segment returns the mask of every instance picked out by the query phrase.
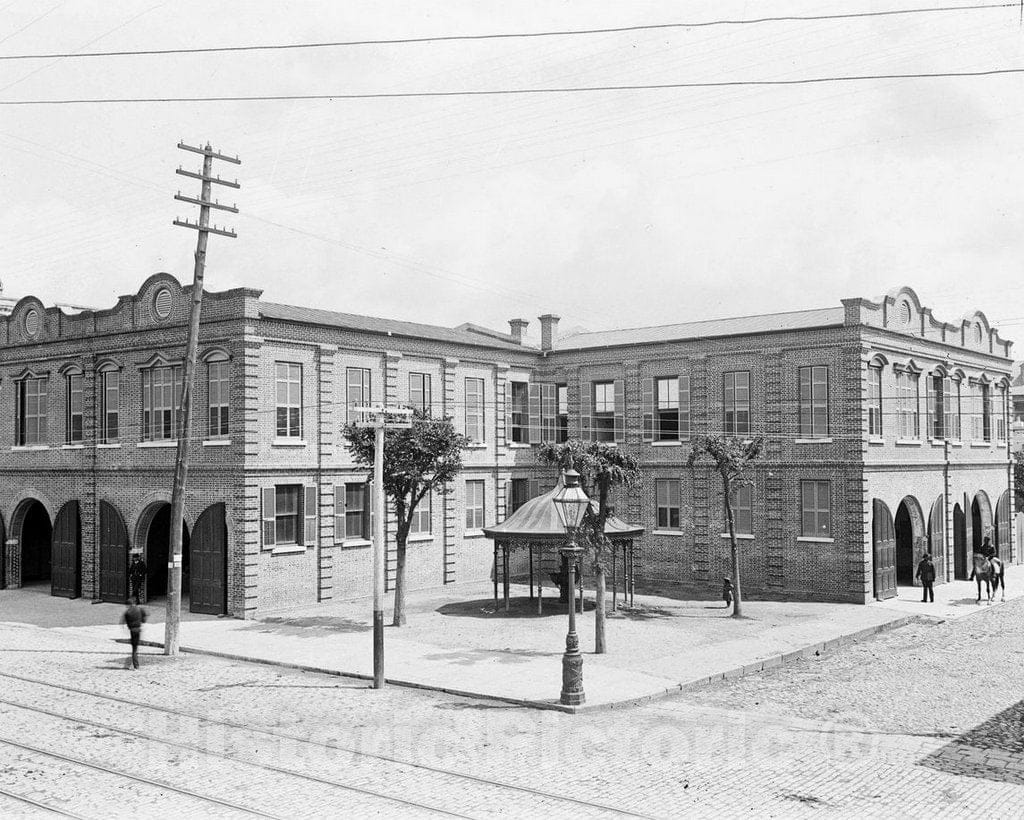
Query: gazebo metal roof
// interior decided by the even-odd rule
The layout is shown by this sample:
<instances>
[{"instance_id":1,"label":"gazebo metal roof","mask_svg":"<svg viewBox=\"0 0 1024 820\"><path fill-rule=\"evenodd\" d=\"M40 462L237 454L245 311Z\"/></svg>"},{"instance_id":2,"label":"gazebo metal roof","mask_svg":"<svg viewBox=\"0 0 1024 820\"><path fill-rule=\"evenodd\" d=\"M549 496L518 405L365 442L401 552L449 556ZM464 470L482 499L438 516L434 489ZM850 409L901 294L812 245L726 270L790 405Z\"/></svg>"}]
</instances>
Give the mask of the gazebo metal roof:
<instances>
[{"instance_id":1,"label":"gazebo metal roof","mask_svg":"<svg viewBox=\"0 0 1024 820\"><path fill-rule=\"evenodd\" d=\"M565 540L566 534L552 500L564 485L560 475L553 489L526 502L501 523L483 529L485 536L492 539L501 541L560 542ZM629 539L642 535L645 527L628 524L614 515L608 515L605 526L605 535L612 540ZM595 515L598 511L598 501L591 499L591 510Z\"/></svg>"}]
</instances>

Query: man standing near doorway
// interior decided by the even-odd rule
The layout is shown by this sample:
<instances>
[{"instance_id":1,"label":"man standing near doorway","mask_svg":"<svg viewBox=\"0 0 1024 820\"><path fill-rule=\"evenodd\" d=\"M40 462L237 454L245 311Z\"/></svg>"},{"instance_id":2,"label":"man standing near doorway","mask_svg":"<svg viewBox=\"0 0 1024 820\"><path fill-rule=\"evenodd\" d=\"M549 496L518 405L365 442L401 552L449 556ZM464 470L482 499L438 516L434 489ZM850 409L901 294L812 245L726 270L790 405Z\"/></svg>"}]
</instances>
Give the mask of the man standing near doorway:
<instances>
[{"instance_id":1,"label":"man standing near doorway","mask_svg":"<svg viewBox=\"0 0 1024 820\"><path fill-rule=\"evenodd\" d=\"M924 555L919 563L916 572L916 576L921 582L923 590L923 595L922 602L934 602L933 584L935 579L935 569L930 551Z\"/></svg>"},{"instance_id":2,"label":"man standing near doorway","mask_svg":"<svg viewBox=\"0 0 1024 820\"><path fill-rule=\"evenodd\" d=\"M141 553L133 550L129 570L129 579L132 597L136 605L141 604L141 595L142 587L147 575L148 569L146 563L142 558Z\"/></svg>"}]
</instances>

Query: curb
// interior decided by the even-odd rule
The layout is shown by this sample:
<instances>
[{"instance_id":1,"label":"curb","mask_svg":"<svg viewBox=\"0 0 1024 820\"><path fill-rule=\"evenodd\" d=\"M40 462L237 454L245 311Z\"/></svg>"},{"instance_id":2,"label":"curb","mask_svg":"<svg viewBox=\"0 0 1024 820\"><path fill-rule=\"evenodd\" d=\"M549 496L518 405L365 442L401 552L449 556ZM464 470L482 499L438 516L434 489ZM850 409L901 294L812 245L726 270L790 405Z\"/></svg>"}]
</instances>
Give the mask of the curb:
<instances>
[{"instance_id":1,"label":"curb","mask_svg":"<svg viewBox=\"0 0 1024 820\"><path fill-rule=\"evenodd\" d=\"M773 656L711 675L669 686L663 690L633 698L592 705L568 706L553 700L544 701L487 694L468 690L385 677L386 684L408 688L438 692L465 698L488 700L520 707L541 709L569 714L580 714L642 705L685 692L700 689L720 681L733 679L775 668L809 657L826 653L883 632L899 628L913 622L936 621L912 614L891 621ZM306 672L372 682L372 675L275 660L250 657L231 653L180 646L181 653L201 655L242 662L273 666ZM139 645L163 649L164 644L158 641L142 640ZM115 638L117 643L128 643L128 638Z\"/></svg>"},{"instance_id":2,"label":"curb","mask_svg":"<svg viewBox=\"0 0 1024 820\"><path fill-rule=\"evenodd\" d=\"M924 619L919 615L911 614L888 622L856 631L785 653L772 656L756 662L682 683L679 688L683 691L693 691L723 680L730 680L785 665L809 657L824 654L880 633L903 627L913 622L920 622Z\"/></svg>"}]
</instances>

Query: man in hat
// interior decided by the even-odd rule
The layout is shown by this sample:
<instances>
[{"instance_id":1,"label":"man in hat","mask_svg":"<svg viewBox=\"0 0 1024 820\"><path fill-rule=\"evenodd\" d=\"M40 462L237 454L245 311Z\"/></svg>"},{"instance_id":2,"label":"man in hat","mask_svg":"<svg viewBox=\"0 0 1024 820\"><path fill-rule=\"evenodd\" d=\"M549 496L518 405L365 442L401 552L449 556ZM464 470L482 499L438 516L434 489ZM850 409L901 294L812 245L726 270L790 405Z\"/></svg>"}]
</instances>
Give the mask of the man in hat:
<instances>
[{"instance_id":1,"label":"man in hat","mask_svg":"<svg viewBox=\"0 0 1024 820\"><path fill-rule=\"evenodd\" d=\"M131 650L130 668L135 670L139 669L138 648L140 642L142 625L147 619L147 612L130 598L126 602L126 609L122 616L122 621L129 630Z\"/></svg>"},{"instance_id":2,"label":"man in hat","mask_svg":"<svg viewBox=\"0 0 1024 820\"><path fill-rule=\"evenodd\" d=\"M936 575L931 553L927 552L919 562L916 573L916 577L921 580L923 597L921 602L934 602L934 596L933 585Z\"/></svg>"},{"instance_id":3,"label":"man in hat","mask_svg":"<svg viewBox=\"0 0 1024 820\"><path fill-rule=\"evenodd\" d=\"M147 575L148 569L146 563L142 558L141 553L137 551L132 551L131 560L128 573L131 590L131 594L136 604L141 604L140 598L142 587Z\"/></svg>"}]
</instances>

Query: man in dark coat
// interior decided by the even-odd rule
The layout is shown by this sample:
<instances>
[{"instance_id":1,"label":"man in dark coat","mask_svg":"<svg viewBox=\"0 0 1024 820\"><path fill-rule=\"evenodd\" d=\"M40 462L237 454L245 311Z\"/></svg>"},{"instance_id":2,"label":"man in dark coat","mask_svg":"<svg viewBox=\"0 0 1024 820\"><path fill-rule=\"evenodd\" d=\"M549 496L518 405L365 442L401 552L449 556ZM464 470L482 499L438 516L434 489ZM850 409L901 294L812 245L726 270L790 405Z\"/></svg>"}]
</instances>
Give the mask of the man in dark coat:
<instances>
[{"instance_id":1,"label":"man in dark coat","mask_svg":"<svg viewBox=\"0 0 1024 820\"><path fill-rule=\"evenodd\" d=\"M136 604L141 604L140 598L142 587L147 575L148 569L146 564L139 553L133 551L131 562L129 569L129 579L132 596Z\"/></svg>"},{"instance_id":2,"label":"man in dark coat","mask_svg":"<svg viewBox=\"0 0 1024 820\"><path fill-rule=\"evenodd\" d=\"M980 551L985 557L990 559L994 557L996 553L995 549L991 543L989 536L984 536Z\"/></svg>"},{"instance_id":3,"label":"man in dark coat","mask_svg":"<svg viewBox=\"0 0 1024 820\"><path fill-rule=\"evenodd\" d=\"M935 569L930 551L924 555L919 563L916 572L916 577L921 581L923 593L922 602L934 602L933 584L935 579Z\"/></svg>"},{"instance_id":4,"label":"man in dark coat","mask_svg":"<svg viewBox=\"0 0 1024 820\"><path fill-rule=\"evenodd\" d=\"M141 636L141 626L147 619L147 612L129 598L126 602L126 609L122 617L122 621L127 627L130 633L131 655L131 669L139 669L138 648Z\"/></svg>"}]
</instances>

